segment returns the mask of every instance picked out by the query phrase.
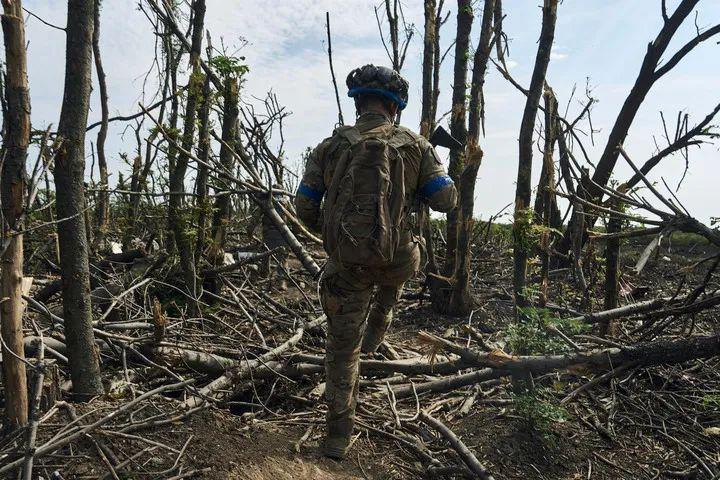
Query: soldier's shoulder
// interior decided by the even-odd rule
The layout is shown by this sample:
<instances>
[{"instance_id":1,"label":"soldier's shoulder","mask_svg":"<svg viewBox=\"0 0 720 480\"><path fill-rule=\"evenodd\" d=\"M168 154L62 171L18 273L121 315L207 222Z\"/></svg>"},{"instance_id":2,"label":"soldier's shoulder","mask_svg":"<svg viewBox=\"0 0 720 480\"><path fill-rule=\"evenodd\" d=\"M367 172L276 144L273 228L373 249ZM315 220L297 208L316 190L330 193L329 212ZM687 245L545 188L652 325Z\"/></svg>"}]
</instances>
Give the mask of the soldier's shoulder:
<instances>
[{"instance_id":1,"label":"soldier's shoulder","mask_svg":"<svg viewBox=\"0 0 720 480\"><path fill-rule=\"evenodd\" d=\"M324 139L315 147L315 151L319 153L324 153L334 149L338 146L347 141L342 133L342 129L347 127L339 127L333 131L332 135Z\"/></svg>"},{"instance_id":2,"label":"soldier's shoulder","mask_svg":"<svg viewBox=\"0 0 720 480\"><path fill-rule=\"evenodd\" d=\"M403 136L409 139L413 140L417 142L424 140L424 137L420 135L412 130L406 127L399 125L394 126L395 133L394 131L395 135Z\"/></svg>"},{"instance_id":3,"label":"soldier's shoulder","mask_svg":"<svg viewBox=\"0 0 720 480\"><path fill-rule=\"evenodd\" d=\"M410 129L402 126L396 126L395 131L393 136L398 142L414 148L412 149L417 151L420 156L427 150L430 145L426 138Z\"/></svg>"},{"instance_id":4,"label":"soldier's shoulder","mask_svg":"<svg viewBox=\"0 0 720 480\"><path fill-rule=\"evenodd\" d=\"M413 143L418 146L422 151L430 145L428 141L425 137L406 127L399 125L395 127L395 135L400 137L402 139L406 139L409 143Z\"/></svg>"}]
</instances>

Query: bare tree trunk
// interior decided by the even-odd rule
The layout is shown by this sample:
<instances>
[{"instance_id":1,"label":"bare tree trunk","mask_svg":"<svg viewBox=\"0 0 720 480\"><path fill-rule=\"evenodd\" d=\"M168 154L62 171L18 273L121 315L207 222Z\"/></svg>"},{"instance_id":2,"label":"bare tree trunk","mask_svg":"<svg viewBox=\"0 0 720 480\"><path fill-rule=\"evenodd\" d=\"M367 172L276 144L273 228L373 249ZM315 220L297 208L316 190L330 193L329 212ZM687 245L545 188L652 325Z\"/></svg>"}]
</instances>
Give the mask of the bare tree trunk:
<instances>
[{"instance_id":1,"label":"bare tree trunk","mask_svg":"<svg viewBox=\"0 0 720 480\"><path fill-rule=\"evenodd\" d=\"M326 26L327 32L328 50L327 48L329 65L331 76L334 89L335 97L338 110L338 125L344 125L344 121L335 73L332 56L332 42L330 24L330 16L329 12L326 12Z\"/></svg>"},{"instance_id":2,"label":"bare tree trunk","mask_svg":"<svg viewBox=\"0 0 720 480\"><path fill-rule=\"evenodd\" d=\"M441 59L440 50L440 30L444 22L442 15L444 0L440 0L437 7L437 12L434 25L435 28L433 34L433 49L434 53L433 64L433 69L430 118L433 118L433 123L430 127L430 132L434 129L437 116L437 104L440 92L439 85Z\"/></svg>"},{"instance_id":3,"label":"bare tree trunk","mask_svg":"<svg viewBox=\"0 0 720 480\"><path fill-rule=\"evenodd\" d=\"M636 115L650 90L659 79L678 64L684 56L694 49L697 45L720 32L720 25L716 25L703 31L682 47L659 67L669 45L682 24L694 9L700 0L682 0L670 16L663 11L664 20L663 25L655 39L649 44L638 75L632 88L625 100L609 134L607 142L592 177L593 182L601 187L606 186L612 174L619 155L618 147L624 143ZM576 231L585 232L585 225L592 227L596 220L596 216L580 216L574 215L560 249L563 253L568 250ZM585 199L591 201L602 194L601 189L593 184L588 184Z\"/></svg>"},{"instance_id":4,"label":"bare tree trunk","mask_svg":"<svg viewBox=\"0 0 720 480\"><path fill-rule=\"evenodd\" d=\"M198 220L197 235L195 251L196 267L202 256L205 249L207 224L207 212L210 207L208 186L210 153L209 120L211 101L211 88L209 78L206 78L203 89L203 100L200 110L200 118L198 156L206 165L199 164L197 168L195 191L197 196L196 201L196 205L198 208Z\"/></svg>"},{"instance_id":5,"label":"bare tree trunk","mask_svg":"<svg viewBox=\"0 0 720 480\"><path fill-rule=\"evenodd\" d=\"M394 13L391 7L391 0L385 0L385 4L388 23L389 25L390 39L392 51L392 63L393 69L399 72L402 66L400 63L399 37L398 32L398 0L394 0Z\"/></svg>"},{"instance_id":6,"label":"bare tree trunk","mask_svg":"<svg viewBox=\"0 0 720 480\"><path fill-rule=\"evenodd\" d=\"M95 248L102 248L109 224L110 204L108 189L109 185L109 178L107 162L105 152L105 143L107 135L109 111L106 78L102 62L99 42L100 38L100 10L101 0L95 0L93 40L93 53L99 88L101 107L101 123L96 142L100 180L100 188L98 194L98 201L96 209L96 221L97 229L95 239Z\"/></svg>"},{"instance_id":7,"label":"bare tree trunk","mask_svg":"<svg viewBox=\"0 0 720 480\"><path fill-rule=\"evenodd\" d=\"M185 189L185 177L189 162L188 152L192 150L193 145L198 106L202 92L203 79L199 64L202 44L205 8L205 0L195 0L192 7L194 11L190 60L192 67L189 83L185 110L184 125L182 139L182 149L178 155L174 167L170 170L169 181L170 196L169 203L168 220L173 233L187 292L195 300L198 296L198 289L194 256L194 250L189 233L190 225L189 217L185 207L187 203L184 197Z\"/></svg>"},{"instance_id":8,"label":"bare tree trunk","mask_svg":"<svg viewBox=\"0 0 720 480\"><path fill-rule=\"evenodd\" d=\"M605 286L604 309L609 310L617 308L618 304L619 284L619 272L620 246L621 242L620 238L611 238L606 241L605 260L606 267ZM620 233L622 226L622 219L617 216L610 216L608 223L607 234ZM608 320L601 323L601 334L606 335L612 332L613 322ZM621 204L616 201L611 208L618 211L621 207Z\"/></svg>"},{"instance_id":9,"label":"bare tree trunk","mask_svg":"<svg viewBox=\"0 0 720 480\"><path fill-rule=\"evenodd\" d=\"M169 84L172 92L178 92L177 72L183 50L180 48L176 51L173 41L172 34L174 30L171 25L165 25L164 36L164 48L167 59L167 74L169 78ZM176 95L172 98L170 107L168 131L173 141L169 143L168 147L167 160L169 172L174 171L178 152L176 140L178 140L177 136L179 117L179 96ZM173 234L169 236L167 240L168 253L173 254L176 248ZM172 2L168 5L171 10L175 9Z\"/></svg>"},{"instance_id":10,"label":"bare tree trunk","mask_svg":"<svg viewBox=\"0 0 720 480\"><path fill-rule=\"evenodd\" d=\"M238 130L239 100L239 89L238 80L233 77L227 77L224 84L223 101L222 140L219 159L223 168L230 172L234 170L235 161L233 151L235 147ZM211 230L215 263L219 262L222 257L227 236L227 224L229 220L231 204L229 194L216 197L214 208L214 215Z\"/></svg>"},{"instance_id":11,"label":"bare tree trunk","mask_svg":"<svg viewBox=\"0 0 720 480\"><path fill-rule=\"evenodd\" d=\"M63 220L62 228L58 228L63 305L66 339L69 350L70 372L75 395L80 399L85 399L103 392L92 326L89 273L88 246L82 208L85 204L84 179L84 145L91 86L92 62L92 41L94 17L94 0L68 0L68 9L65 89L58 130L58 136L62 143L57 151L54 171L57 201L57 217Z\"/></svg>"},{"instance_id":12,"label":"bare tree trunk","mask_svg":"<svg viewBox=\"0 0 720 480\"><path fill-rule=\"evenodd\" d=\"M434 123L432 115L433 72L434 60L436 54L434 37L436 29L436 0L425 0L424 5L424 43L422 69L422 102L421 111L420 134L428 139Z\"/></svg>"},{"instance_id":13,"label":"bare tree trunk","mask_svg":"<svg viewBox=\"0 0 720 480\"><path fill-rule=\"evenodd\" d=\"M0 295L4 299L0 307L0 334L3 340L2 359L2 378L5 394L5 411L10 424L16 427L26 425L28 418L28 404L25 365L20 359L24 358L22 323L23 309L22 290L23 268L23 236L16 233L22 229L21 216L24 210L25 176L25 164L30 136L30 102L28 85L24 19L21 0L15 2L3 1L2 27L4 36L7 73L5 95L7 110L4 114L5 131L3 149L4 153L0 183L4 222L2 226L3 245L7 245L2 257L2 270L0 280Z\"/></svg>"},{"instance_id":14,"label":"bare tree trunk","mask_svg":"<svg viewBox=\"0 0 720 480\"><path fill-rule=\"evenodd\" d=\"M435 122L433 107L433 78L435 57L439 54L436 50L435 34L437 30L436 23L436 0L425 0L424 8L425 20L423 61L422 68L422 103L420 129L420 134L428 139ZM427 261L426 272L435 275L438 271L433 244L429 210L426 205L421 205L418 219L421 226L427 254Z\"/></svg>"},{"instance_id":15,"label":"bare tree trunk","mask_svg":"<svg viewBox=\"0 0 720 480\"><path fill-rule=\"evenodd\" d=\"M468 130L466 163L461 175L459 195L460 199L458 221L456 257L454 277L455 281L448 308L448 313L459 316L468 314L472 310L473 302L470 290L471 244L474 222L473 218L475 186L478 172L483 156L483 152L479 144L479 138L484 116L483 88L487 66L491 51L492 26L494 13L494 0L485 0L482 19L480 36L473 63L473 67L469 111L469 126Z\"/></svg>"},{"instance_id":16,"label":"bare tree trunk","mask_svg":"<svg viewBox=\"0 0 720 480\"><path fill-rule=\"evenodd\" d=\"M531 196L531 177L532 171L533 137L536 116L549 62L555 28L558 0L544 0L542 26L536 59L519 133L519 160L516 186L515 215L513 230L514 244L514 267L513 284L516 307L522 307L527 305L528 301L524 296L527 262L530 249L528 235L532 222L532 214L528 212Z\"/></svg>"},{"instance_id":17,"label":"bare tree trunk","mask_svg":"<svg viewBox=\"0 0 720 480\"><path fill-rule=\"evenodd\" d=\"M638 111L647 94L660 76L656 71L657 66L677 30L697 4L699 0L683 0L668 20L664 23L663 27L654 41L648 45L648 49L637 78L617 117L593 176L593 180L601 186L605 186L609 180L619 155L617 147L623 143ZM591 187L590 192L592 196L599 194L599 189Z\"/></svg>"},{"instance_id":18,"label":"bare tree trunk","mask_svg":"<svg viewBox=\"0 0 720 480\"><path fill-rule=\"evenodd\" d=\"M556 215L557 207L554 191L555 185L555 168L553 160L554 148L557 134L556 130L557 124L557 101L550 87L546 86L544 95L545 111L545 135L543 165L543 169L537 194L535 214L545 228L541 235L539 248L541 257L541 273L539 303L543 308L546 304L548 296L550 261L550 251L553 237L552 230Z\"/></svg>"},{"instance_id":19,"label":"bare tree trunk","mask_svg":"<svg viewBox=\"0 0 720 480\"><path fill-rule=\"evenodd\" d=\"M469 41L473 19L472 0L458 0L457 27L455 50L454 76L452 102L452 109L450 123L451 135L464 145L467 143L466 110L467 82L468 61L470 56L469 47ZM457 207L447 214L447 230L446 234L447 246L444 273L450 276L455 270L458 221L459 211ZM465 152L462 148L450 151L450 161L448 173L458 187L460 187L460 176L464 168Z\"/></svg>"},{"instance_id":20,"label":"bare tree trunk","mask_svg":"<svg viewBox=\"0 0 720 480\"><path fill-rule=\"evenodd\" d=\"M178 112L178 101L176 75L176 68L177 62L175 58L176 53L172 45L172 32L169 26L166 25L163 39L162 50L165 57L164 76L164 81L162 93L162 99L167 98L172 87L171 111L169 121L169 131L174 132L177 126ZM153 145L159 134L159 130L152 130L146 141L146 146L145 161L140 170L136 181L134 182L137 194L147 189L147 180L157 155L157 147L153 155ZM133 195L131 199L131 204L129 218L135 218L139 211L140 203L142 199L142 195ZM167 104L163 102L160 107L158 118L158 122L162 123L166 112ZM168 162L171 163L169 152L175 151L172 144L168 151ZM127 231L132 235L132 230Z\"/></svg>"}]
</instances>

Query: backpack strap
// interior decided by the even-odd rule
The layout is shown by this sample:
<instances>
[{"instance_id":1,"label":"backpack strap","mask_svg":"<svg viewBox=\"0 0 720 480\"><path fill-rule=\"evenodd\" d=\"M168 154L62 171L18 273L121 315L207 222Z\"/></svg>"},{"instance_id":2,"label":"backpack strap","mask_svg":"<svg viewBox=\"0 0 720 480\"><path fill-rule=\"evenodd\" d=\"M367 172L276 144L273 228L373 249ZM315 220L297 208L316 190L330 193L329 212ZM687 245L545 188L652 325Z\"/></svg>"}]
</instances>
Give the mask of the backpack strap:
<instances>
[{"instance_id":1,"label":"backpack strap","mask_svg":"<svg viewBox=\"0 0 720 480\"><path fill-rule=\"evenodd\" d=\"M397 149L408 146L413 145L418 143L418 140L411 135L398 128L395 128L393 134L389 140L388 139L388 144Z\"/></svg>"},{"instance_id":2,"label":"backpack strap","mask_svg":"<svg viewBox=\"0 0 720 480\"><path fill-rule=\"evenodd\" d=\"M344 138L350 143L351 147L359 143L363 140L363 137L359 130L353 126L349 126L347 127L341 128L337 130L337 133Z\"/></svg>"}]
</instances>

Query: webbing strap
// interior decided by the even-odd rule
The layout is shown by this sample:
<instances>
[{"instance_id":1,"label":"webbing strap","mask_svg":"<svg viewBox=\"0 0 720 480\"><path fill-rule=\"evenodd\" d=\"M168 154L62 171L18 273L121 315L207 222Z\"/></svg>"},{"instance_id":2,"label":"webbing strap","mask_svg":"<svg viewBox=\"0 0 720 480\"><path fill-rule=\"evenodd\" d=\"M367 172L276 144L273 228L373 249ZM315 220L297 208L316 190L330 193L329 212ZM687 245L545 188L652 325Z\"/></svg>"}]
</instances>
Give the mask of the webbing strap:
<instances>
[{"instance_id":1,"label":"webbing strap","mask_svg":"<svg viewBox=\"0 0 720 480\"><path fill-rule=\"evenodd\" d=\"M354 127L349 127L341 130L339 133L350 142L351 146L355 145L363 140L363 135Z\"/></svg>"}]
</instances>

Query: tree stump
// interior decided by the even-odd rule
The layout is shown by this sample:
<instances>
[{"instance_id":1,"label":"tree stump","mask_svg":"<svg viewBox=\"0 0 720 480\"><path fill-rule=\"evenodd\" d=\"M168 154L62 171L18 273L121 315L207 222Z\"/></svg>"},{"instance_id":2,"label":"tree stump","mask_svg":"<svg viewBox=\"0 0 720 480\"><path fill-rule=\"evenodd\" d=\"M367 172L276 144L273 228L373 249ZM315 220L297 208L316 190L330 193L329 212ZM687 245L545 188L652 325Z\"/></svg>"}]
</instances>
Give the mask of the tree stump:
<instances>
[{"instance_id":1,"label":"tree stump","mask_svg":"<svg viewBox=\"0 0 720 480\"><path fill-rule=\"evenodd\" d=\"M62 400L62 392L60 386L60 373L56 360L52 359L44 359L43 363L45 367L45 373L42 388L42 393L40 397L40 403L37 410L39 415L47 411L58 401ZM27 375L28 395L30 399L34 397L32 390L35 383L33 380L36 373L35 369L27 368ZM36 359L29 358L28 362L34 365L38 362Z\"/></svg>"}]
</instances>

